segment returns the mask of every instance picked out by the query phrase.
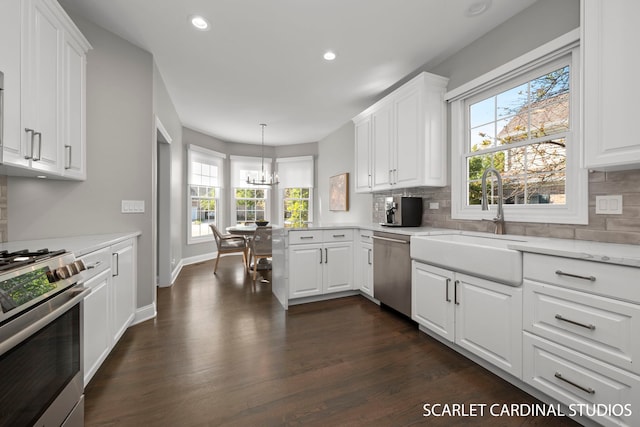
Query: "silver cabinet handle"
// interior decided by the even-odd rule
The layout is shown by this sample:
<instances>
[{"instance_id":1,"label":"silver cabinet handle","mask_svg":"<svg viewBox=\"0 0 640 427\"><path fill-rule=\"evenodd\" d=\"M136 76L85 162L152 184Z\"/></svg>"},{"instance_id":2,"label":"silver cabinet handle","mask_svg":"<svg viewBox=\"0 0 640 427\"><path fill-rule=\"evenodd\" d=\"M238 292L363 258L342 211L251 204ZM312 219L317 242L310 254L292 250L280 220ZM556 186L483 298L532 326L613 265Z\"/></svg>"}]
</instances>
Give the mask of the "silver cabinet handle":
<instances>
[{"instance_id":1,"label":"silver cabinet handle","mask_svg":"<svg viewBox=\"0 0 640 427\"><path fill-rule=\"evenodd\" d=\"M555 270L555 274L560 276L564 276L581 279L584 280L592 281L592 282L596 281L596 277L592 276L576 275L577 274L567 273L560 270Z\"/></svg>"},{"instance_id":2,"label":"silver cabinet handle","mask_svg":"<svg viewBox=\"0 0 640 427\"><path fill-rule=\"evenodd\" d=\"M33 147L33 143L32 141L32 159L33 161L37 161L41 160L42 139L42 133L40 132L34 132L33 134L33 138L34 140L37 135L38 141L38 157L33 157L34 155Z\"/></svg>"},{"instance_id":3,"label":"silver cabinet handle","mask_svg":"<svg viewBox=\"0 0 640 427\"><path fill-rule=\"evenodd\" d=\"M368 249L368 264L371 265L372 265L371 257L372 251L372 249Z\"/></svg>"},{"instance_id":4,"label":"silver cabinet handle","mask_svg":"<svg viewBox=\"0 0 640 427\"><path fill-rule=\"evenodd\" d=\"M113 277L119 276L119 255L117 252L112 254L112 257L115 256L115 274L112 274L112 278Z\"/></svg>"},{"instance_id":5,"label":"silver cabinet handle","mask_svg":"<svg viewBox=\"0 0 640 427\"><path fill-rule=\"evenodd\" d=\"M337 234L339 235L334 234L333 237L334 238L344 238L345 236L345 234Z\"/></svg>"},{"instance_id":6,"label":"silver cabinet handle","mask_svg":"<svg viewBox=\"0 0 640 427\"><path fill-rule=\"evenodd\" d=\"M596 326L592 324L586 324L565 318L559 314L555 314L555 319L575 325L591 330L595 330Z\"/></svg>"},{"instance_id":7,"label":"silver cabinet handle","mask_svg":"<svg viewBox=\"0 0 640 427\"><path fill-rule=\"evenodd\" d=\"M394 175L394 180L393 184L397 184L397 169L393 169Z\"/></svg>"},{"instance_id":8,"label":"silver cabinet handle","mask_svg":"<svg viewBox=\"0 0 640 427\"><path fill-rule=\"evenodd\" d=\"M325 263L328 263L328 250L329 249L325 248Z\"/></svg>"},{"instance_id":9,"label":"silver cabinet handle","mask_svg":"<svg viewBox=\"0 0 640 427\"><path fill-rule=\"evenodd\" d=\"M449 286L451 279L447 278L446 280L445 293L445 301L447 302L451 302L451 300L449 297Z\"/></svg>"},{"instance_id":10,"label":"silver cabinet handle","mask_svg":"<svg viewBox=\"0 0 640 427\"><path fill-rule=\"evenodd\" d=\"M560 372L555 372L554 377L558 378L558 379L575 387L589 394L595 394L595 390L589 387L585 387L563 377Z\"/></svg>"},{"instance_id":11,"label":"silver cabinet handle","mask_svg":"<svg viewBox=\"0 0 640 427\"><path fill-rule=\"evenodd\" d=\"M372 237L369 235L362 235L361 233L361 238L365 238L369 239Z\"/></svg>"},{"instance_id":12,"label":"silver cabinet handle","mask_svg":"<svg viewBox=\"0 0 640 427\"><path fill-rule=\"evenodd\" d=\"M454 303L455 305L459 305L458 297L458 293L457 292L458 288L459 280L455 280L454 283Z\"/></svg>"},{"instance_id":13,"label":"silver cabinet handle","mask_svg":"<svg viewBox=\"0 0 640 427\"><path fill-rule=\"evenodd\" d=\"M312 239L315 237L313 236L301 236L300 239L303 240Z\"/></svg>"},{"instance_id":14,"label":"silver cabinet handle","mask_svg":"<svg viewBox=\"0 0 640 427\"><path fill-rule=\"evenodd\" d=\"M33 155L34 147L34 130L29 128L25 128L25 131L28 135L30 132L31 136L31 139L30 137L31 143L31 148L30 155L25 155L24 158L28 160L32 159Z\"/></svg>"},{"instance_id":15,"label":"silver cabinet handle","mask_svg":"<svg viewBox=\"0 0 640 427\"><path fill-rule=\"evenodd\" d=\"M372 187L371 180L372 176L370 173L368 176L368 187L370 188Z\"/></svg>"},{"instance_id":16,"label":"silver cabinet handle","mask_svg":"<svg viewBox=\"0 0 640 427\"><path fill-rule=\"evenodd\" d=\"M389 171L389 184L393 184L393 182L392 173L393 173L391 169Z\"/></svg>"},{"instance_id":17,"label":"silver cabinet handle","mask_svg":"<svg viewBox=\"0 0 640 427\"><path fill-rule=\"evenodd\" d=\"M318 263L322 264L323 262L322 252L322 248L319 248L320 256L320 262Z\"/></svg>"},{"instance_id":18,"label":"silver cabinet handle","mask_svg":"<svg viewBox=\"0 0 640 427\"><path fill-rule=\"evenodd\" d=\"M68 152L68 162L66 166L65 164L65 169L71 169L72 159L72 146L70 145L65 145L65 148Z\"/></svg>"}]
</instances>

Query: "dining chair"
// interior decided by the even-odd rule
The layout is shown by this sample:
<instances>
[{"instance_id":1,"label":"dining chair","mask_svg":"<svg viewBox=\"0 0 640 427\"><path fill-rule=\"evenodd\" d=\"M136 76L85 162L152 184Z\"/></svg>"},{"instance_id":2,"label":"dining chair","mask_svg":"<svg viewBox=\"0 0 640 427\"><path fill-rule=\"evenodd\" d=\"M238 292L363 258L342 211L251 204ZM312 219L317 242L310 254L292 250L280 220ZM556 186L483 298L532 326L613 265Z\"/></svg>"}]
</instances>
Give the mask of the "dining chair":
<instances>
[{"instance_id":1,"label":"dining chair","mask_svg":"<svg viewBox=\"0 0 640 427\"><path fill-rule=\"evenodd\" d=\"M214 270L214 275L216 272L221 254L242 252L243 258L243 264L246 272L248 263L248 249L246 240L243 236L239 236L227 234L222 234L214 224L210 224L217 246L217 255Z\"/></svg>"},{"instance_id":2,"label":"dining chair","mask_svg":"<svg viewBox=\"0 0 640 427\"><path fill-rule=\"evenodd\" d=\"M250 252L253 263L253 280L256 280L258 263L262 259L272 258L272 226L258 226L255 231L250 241Z\"/></svg>"}]
</instances>

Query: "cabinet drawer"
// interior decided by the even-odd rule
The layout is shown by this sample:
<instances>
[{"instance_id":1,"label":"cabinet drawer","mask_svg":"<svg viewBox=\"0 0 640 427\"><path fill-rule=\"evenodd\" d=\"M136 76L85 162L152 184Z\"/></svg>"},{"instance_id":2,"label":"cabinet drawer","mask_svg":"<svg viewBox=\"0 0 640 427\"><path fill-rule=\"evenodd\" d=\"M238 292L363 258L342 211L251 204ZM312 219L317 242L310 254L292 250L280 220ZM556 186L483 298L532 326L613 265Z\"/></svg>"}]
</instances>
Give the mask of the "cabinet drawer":
<instances>
[{"instance_id":1,"label":"cabinet drawer","mask_svg":"<svg viewBox=\"0 0 640 427\"><path fill-rule=\"evenodd\" d=\"M640 377L634 375L573 351L562 346L524 332L523 334L524 352L523 362L524 368L524 381L569 407L569 415L573 415L572 411L579 412L581 407L584 415L588 409L592 414L595 409L601 410L602 416L591 417L598 422L608 426L640 426L640 412L636 409L640 407ZM629 410L625 411L625 404Z\"/></svg>"},{"instance_id":2,"label":"cabinet drawer","mask_svg":"<svg viewBox=\"0 0 640 427\"><path fill-rule=\"evenodd\" d=\"M358 238L360 242L365 243L372 243L372 241L373 231L369 230L357 230L358 234Z\"/></svg>"},{"instance_id":3,"label":"cabinet drawer","mask_svg":"<svg viewBox=\"0 0 640 427\"><path fill-rule=\"evenodd\" d=\"M307 231L293 231L289 232L289 245L301 244L310 243L322 243L322 230L309 230Z\"/></svg>"},{"instance_id":4,"label":"cabinet drawer","mask_svg":"<svg viewBox=\"0 0 640 427\"><path fill-rule=\"evenodd\" d=\"M524 285L526 303L523 312L524 329L531 332L632 372L640 374L640 365L637 358L640 353L640 342L637 338L640 334L640 306L599 296L525 280Z\"/></svg>"},{"instance_id":5,"label":"cabinet drawer","mask_svg":"<svg viewBox=\"0 0 640 427\"><path fill-rule=\"evenodd\" d=\"M326 242L353 241L353 229L337 229L335 230L323 230L323 241Z\"/></svg>"},{"instance_id":6,"label":"cabinet drawer","mask_svg":"<svg viewBox=\"0 0 640 427\"><path fill-rule=\"evenodd\" d=\"M640 287L637 283L637 279L640 272L639 268L576 259L525 253L523 259L524 265L523 270L525 278L578 290L629 301L635 303L640 303Z\"/></svg>"},{"instance_id":7,"label":"cabinet drawer","mask_svg":"<svg viewBox=\"0 0 640 427\"><path fill-rule=\"evenodd\" d=\"M79 259L83 261L87 269L94 269L91 273L92 276L111 267L111 251L110 246L102 249L89 253L79 258Z\"/></svg>"}]
</instances>

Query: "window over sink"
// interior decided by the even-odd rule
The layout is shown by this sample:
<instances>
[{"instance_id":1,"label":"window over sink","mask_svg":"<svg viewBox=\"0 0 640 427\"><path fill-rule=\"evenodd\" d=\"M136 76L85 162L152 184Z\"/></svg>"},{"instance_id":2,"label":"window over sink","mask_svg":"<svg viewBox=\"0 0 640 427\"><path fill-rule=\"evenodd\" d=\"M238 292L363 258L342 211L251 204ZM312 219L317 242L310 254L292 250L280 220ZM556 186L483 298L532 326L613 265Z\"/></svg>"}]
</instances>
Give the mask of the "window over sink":
<instances>
[{"instance_id":1,"label":"window over sink","mask_svg":"<svg viewBox=\"0 0 640 427\"><path fill-rule=\"evenodd\" d=\"M455 90L448 93L452 114L452 219L490 219L495 213L481 211L481 177L486 168L494 168L500 172L504 185L503 199L506 221L513 221L584 224L588 219L587 171L580 168L581 149L579 136L580 122L580 73L579 50L576 40L558 48L557 44L566 41L561 38L494 71L469 83L461 90ZM489 203L497 204L496 178L488 183Z\"/></svg>"}]
</instances>

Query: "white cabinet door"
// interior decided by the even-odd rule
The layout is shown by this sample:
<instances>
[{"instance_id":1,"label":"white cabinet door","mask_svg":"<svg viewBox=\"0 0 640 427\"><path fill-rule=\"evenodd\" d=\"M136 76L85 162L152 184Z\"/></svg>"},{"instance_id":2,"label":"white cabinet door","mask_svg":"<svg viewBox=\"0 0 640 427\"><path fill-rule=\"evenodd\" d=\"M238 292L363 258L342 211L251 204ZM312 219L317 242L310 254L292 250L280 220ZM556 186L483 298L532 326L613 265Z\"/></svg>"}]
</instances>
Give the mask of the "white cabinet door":
<instances>
[{"instance_id":1,"label":"white cabinet door","mask_svg":"<svg viewBox=\"0 0 640 427\"><path fill-rule=\"evenodd\" d=\"M355 124L355 182L354 187L355 191L360 193L371 191L372 183L372 168L371 163L372 159L371 146L371 117L369 115Z\"/></svg>"},{"instance_id":2,"label":"white cabinet door","mask_svg":"<svg viewBox=\"0 0 640 427\"><path fill-rule=\"evenodd\" d=\"M59 174L62 170L60 158L62 103L62 61L62 46L64 34L60 23L50 7L50 0L26 0L30 3L28 27L23 27L23 36L26 48L23 74L26 84L23 88L22 95L24 133L27 155L31 160L31 168Z\"/></svg>"},{"instance_id":3,"label":"white cabinet door","mask_svg":"<svg viewBox=\"0 0 640 427\"><path fill-rule=\"evenodd\" d=\"M372 244L366 243L360 243L358 246L357 265L355 274L356 282L354 287L359 289L364 293L372 297L374 292L373 285L373 251Z\"/></svg>"},{"instance_id":4,"label":"white cabinet door","mask_svg":"<svg viewBox=\"0 0 640 427\"><path fill-rule=\"evenodd\" d=\"M64 65L63 70L64 80L69 83L64 86L64 100L63 149L63 174L67 177L81 180L86 178L86 155L85 151L86 141L85 115L86 105L86 57L84 49L73 39L66 37L64 45Z\"/></svg>"},{"instance_id":5,"label":"white cabinet door","mask_svg":"<svg viewBox=\"0 0 640 427\"><path fill-rule=\"evenodd\" d=\"M110 290L111 271L107 269L90 280L85 283L85 286L91 289L91 293L84 298L83 315L83 341L84 385L86 386L108 355L112 346L110 329L109 327L111 319L110 310Z\"/></svg>"},{"instance_id":6,"label":"white cabinet door","mask_svg":"<svg viewBox=\"0 0 640 427\"><path fill-rule=\"evenodd\" d=\"M289 298L297 298L315 295L320 295L322 292L322 282L323 262L324 256L322 244L305 244L303 245L290 245L288 253L289 255Z\"/></svg>"},{"instance_id":7,"label":"white cabinet door","mask_svg":"<svg viewBox=\"0 0 640 427\"><path fill-rule=\"evenodd\" d=\"M393 183L393 168L394 160L392 156L392 135L393 103L389 102L380 106L377 110L372 113L372 147L373 177L373 190L376 191L389 188Z\"/></svg>"},{"instance_id":8,"label":"white cabinet door","mask_svg":"<svg viewBox=\"0 0 640 427\"><path fill-rule=\"evenodd\" d=\"M413 261L412 266L412 318L427 329L457 344L519 378L522 374L522 288L500 284Z\"/></svg>"},{"instance_id":9,"label":"white cabinet door","mask_svg":"<svg viewBox=\"0 0 640 427\"><path fill-rule=\"evenodd\" d=\"M421 185L420 178L424 167L422 157L424 150L424 132L421 128L422 120L421 121L422 109L419 89L415 84L403 89L394 101L394 112L395 133L393 150L395 161L393 168L393 185L403 188Z\"/></svg>"},{"instance_id":10,"label":"white cabinet door","mask_svg":"<svg viewBox=\"0 0 640 427\"><path fill-rule=\"evenodd\" d=\"M635 169L640 167L640 140L630 129L629 125L637 121L637 101L640 97L640 87L637 83L637 71L640 67L640 58L631 52L630 41L638 39L637 17L640 13L640 3L636 0L587 0L581 2L582 21L581 25L582 35L581 46L583 50L583 115L584 167L594 169Z\"/></svg>"},{"instance_id":11,"label":"white cabinet door","mask_svg":"<svg viewBox=\"0 0 640 427\"><path fill-rule=\"evenodd\" d=\"M353 289L353 271L354 267L353 256L353 242L341 242L339 243L324 243L324 260L323 283L323 293L339 292Z\"/></svg>"},{"instance_id":12,"label":"white cabinet door","mask_svg":"<svg viewBox=\"0 0 640 427\"><path fill-rule=\"evenodd\" d=\"M126 329L133 321L135 314L137 281L136 278L136 241L132 239L116 245L112 246L112 264L111 268L112 276L113 323L112 332L114 343L118 341Z\"/></svg>"},{"instance_id":13,"label":"white cabinet door","mask_svg":"<svg viewBox=\"0 0 640 427\"><path fill-rule=\"evenodd\" d=\"M11 164L25 167L29 164L29 160L25 159L22 145L23 131L21 127L21 29L21 1L3 1L0 16L0 70L4 75L4 88L3 92L4 102L3 108L4 118L4 131L2 137L2 151L1 164Z\"/></svg>"},{"instance_id":14,"label":"white cabinet door","mask_svg":"<svg viewBox=\"0 0 640 427\"><path fill-rule=\"evenodd\" d=\"M516 377L521 378L522 372L522 291L521 287L513 287L461 274L456 274L456 299L455 342L461 346L487 360Z\"/></svg>"},{"instance_id":15,"label":"white cabinet door","mask_svg":"<svg viewBox=\"0 0 640 427\"><path fill-rule=\"evenodd\" d=\"M413 261L412 266L412 318L421 325L452 342L455 338L454 333L455 311L453 302L454 294L454 273L440 268Z\"/></svg>"}]
</instances>

